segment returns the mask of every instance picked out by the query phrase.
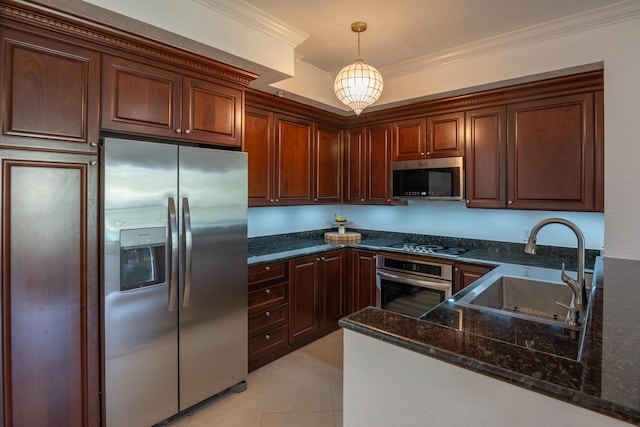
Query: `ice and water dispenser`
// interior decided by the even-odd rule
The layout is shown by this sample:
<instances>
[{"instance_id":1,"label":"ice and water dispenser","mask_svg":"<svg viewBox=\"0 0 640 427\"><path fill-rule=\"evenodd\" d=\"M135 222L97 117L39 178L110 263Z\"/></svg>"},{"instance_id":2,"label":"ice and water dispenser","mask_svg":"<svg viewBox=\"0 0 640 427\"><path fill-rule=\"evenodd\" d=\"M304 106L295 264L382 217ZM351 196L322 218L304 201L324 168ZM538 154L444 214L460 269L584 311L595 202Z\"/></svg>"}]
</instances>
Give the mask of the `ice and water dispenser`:
<instances>
[{"instance_id":1,"label":"ice and water dispenser","mask_svg":"<svg viewBox=\"0 0 640 427\"><path fill-rule=\"evenodd\" d=\"M165 227L155 227L151 228L128 229L120 231L120 290L125 291L163 283L166 281L166 252L167 240Z\"/></svg>"}]
</instances>

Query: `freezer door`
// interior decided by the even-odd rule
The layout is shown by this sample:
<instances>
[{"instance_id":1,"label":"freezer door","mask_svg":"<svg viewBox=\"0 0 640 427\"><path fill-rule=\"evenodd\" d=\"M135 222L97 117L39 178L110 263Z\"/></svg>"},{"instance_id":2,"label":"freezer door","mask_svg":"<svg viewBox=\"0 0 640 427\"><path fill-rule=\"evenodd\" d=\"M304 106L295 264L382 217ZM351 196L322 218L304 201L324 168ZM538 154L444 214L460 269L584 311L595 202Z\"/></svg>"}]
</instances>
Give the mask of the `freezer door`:
<instances>
[{"instance_id":1,"label":"freezer door","mask_svg":"<svg viewBox=\"0 0 640 427\"><path fill-rule=\"evenodd\" d=\"M179 147L179 191L182 240L181 267L182 271L178 304L180 308L179 324L180 410L187 408L245 379L247 374L247 160L245 153L190 147Z\"/></svg>"},{"instance_id":2,"label":"freezer door","mask_svg":"<svg viewBox=\"0 0 640 427\"><path fill-rule=\"evenodd\" d=\"M104 413L107 427L147 427L178 413L178 389L177 308L170 308L170 284L172 276L177 279L177 271L171 271L170 262L172 257L171 230L177 241L177 205L177 146L107 138L104 142L102 183L104 196L103 211L104 238L103 291ZM176 221L172 228L169 220L171 199L175 203Z\"/></svg>"}]
</instances>

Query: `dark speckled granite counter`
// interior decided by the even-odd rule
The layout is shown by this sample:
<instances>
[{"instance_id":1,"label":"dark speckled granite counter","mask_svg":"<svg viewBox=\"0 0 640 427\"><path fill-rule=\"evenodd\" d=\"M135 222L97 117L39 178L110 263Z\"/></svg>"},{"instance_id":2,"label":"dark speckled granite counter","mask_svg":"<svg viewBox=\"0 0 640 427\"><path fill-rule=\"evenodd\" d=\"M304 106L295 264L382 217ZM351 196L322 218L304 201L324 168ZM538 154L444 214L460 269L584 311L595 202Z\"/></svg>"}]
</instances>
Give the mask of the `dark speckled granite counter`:
<instances>
[{"instance_id":1,"label":"dark speckled granite counter","mask_svg":"<svg viewBox=\"0 0 640 427\"><path fill-rule=\"evenodd\" d=\"M584 332L578 333L559 327L535 323L503 315L488 313L456 305L455 301L462 293L471 291L474 285L464 290L450 301L444 303L430 311L420 320L370 307L348 316L340 321L341 326L407 349L463 367L633 424L640 424L640 389L636 380L640 377L640 364L637 360L639 339L636 324L628 325L629 315L636 320L640 315L627 314L624 327L604 328L603 263L599 261L595 273L591 307ZM618 343L604 351L602 345L612 341ZM626 352L620 352L620 344L629 341ZM629 376L633 377L633 381L625 381Z\"/></svg>"},{"instance_id":2,"label":"dark speckled granite counter","mask_svg":"<svg viewBox=\"0 0 640 427\"><path fill-rule=\"evenodd\" d=\"M568 270L576 270L576 250L572 248L553 247L537 245L537 255L528 255L524 253L525 243L514 243L414 234L400 233L366 230L349 230L358 231L362 234L361 242L346 245L328 244L324 242L324 232L336 230L330 229L253 238L249 239L248 260L249 265L253 265L340 248L345 246L376 250L382 249L389 250L387 246L394 244L411 241L451 247L462 247L467 249L465 255L455 258L458 261L478 262L493 265L505 263L551 268L559 268L564 261ZM587 250L586 265L589 270L593 267L594 261L601 252L594 250ZM428 255L434 257L438 255Z\"/></svg>"}]
</instances>

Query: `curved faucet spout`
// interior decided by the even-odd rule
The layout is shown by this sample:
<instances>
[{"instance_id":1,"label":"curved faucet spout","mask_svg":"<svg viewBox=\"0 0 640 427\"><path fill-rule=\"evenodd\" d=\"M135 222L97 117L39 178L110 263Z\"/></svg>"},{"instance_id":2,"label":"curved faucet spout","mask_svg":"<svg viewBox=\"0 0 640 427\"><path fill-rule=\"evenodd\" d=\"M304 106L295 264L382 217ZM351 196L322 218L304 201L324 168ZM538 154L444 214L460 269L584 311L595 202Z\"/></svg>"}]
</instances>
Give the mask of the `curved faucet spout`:
<instances>
[{"instance_id":1,"label":"curved faucet spout","mask_svg":"<svg viewBox=\"0 0 640 427\"><path fill-rule=\"evenodd\" d=\"M585 259L585 242L583 234L576 224L561 218L549 218L540 221L534 225L530 233L527 244L524 251L529 254L535 254L536 237L541 228L549 224L559 224L564 225L571 229L575 234L578 240L577 251L577 280L573 279L564 272L564 263L562 266L562 279L572 290L574 297L575 311L571 314L573 319L578 320L578 311L582 309L587 304L587 296L584 279Z\"/></svg>"}]
</instances>

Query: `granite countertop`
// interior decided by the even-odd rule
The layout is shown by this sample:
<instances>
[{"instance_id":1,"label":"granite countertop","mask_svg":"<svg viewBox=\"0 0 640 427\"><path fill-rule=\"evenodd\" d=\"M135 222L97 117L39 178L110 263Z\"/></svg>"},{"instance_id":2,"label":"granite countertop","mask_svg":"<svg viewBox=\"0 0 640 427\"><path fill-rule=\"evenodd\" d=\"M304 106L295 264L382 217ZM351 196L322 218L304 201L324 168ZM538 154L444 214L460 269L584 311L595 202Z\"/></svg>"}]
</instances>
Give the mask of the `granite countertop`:
<instances>
[{"instance_id":1,"label":"granite countertop","mask_svg":"<svg viewBox=\"0 0 640 427\"><path fill-rule=\"evenodd\" d=\"M568 270L576 270L576 248L565 248L549 247L538 245L536 255L529 255L524 253L525 243L514 243L425 235L365 230L359 230L362 235L361 241L357 243L341 244L333 244L324 242L324 232L333 230L317 230L317 231L253 238L249 239L248 262L250 266L347 247L375 250L397 251L386 246L409 241L426 242L433 244L450 247L461 247L466 248L467 252L456 258L445 256L441 258L463 262L481 263L494 266L506 263L538 267L557 268L564 262ZM600 253L594 250L587 250L586 268L591 271L595 259ZM430 257L441 257L433 253Z\"/></svg>"},{"instance_id":2,"label":"granite countertop","mask_svg":"<svg viewBox=\"0 0 640 427\"><path fill-rule=\"evenodd\" d=\"M474 283L453 298L430 311L421 320L370 307L348 316L340 321L341 326L395 345L530 389L630 423L640 424L640 390L635 382L625 384L623 377L634 374L629 369L633 363L628 361L629 354L621 354L608 358L603 358L603 286L602 263L599 258L594 278L595 286L592 291L592 301L584 331L578 332L563 328L472 309L455 304L456 300L473 290ZM607 336L605 340L624 340L629 331L618 328L619 337ZM605 372L618 374L619 378L607 378ZM606 384L616 384L612 388Z\"/></svg>"}]
</instances>

